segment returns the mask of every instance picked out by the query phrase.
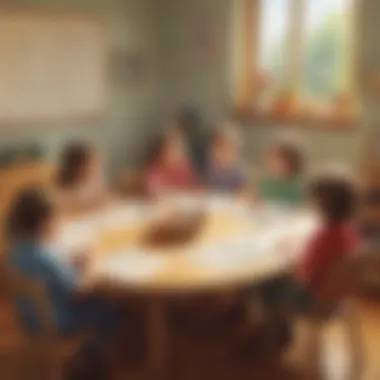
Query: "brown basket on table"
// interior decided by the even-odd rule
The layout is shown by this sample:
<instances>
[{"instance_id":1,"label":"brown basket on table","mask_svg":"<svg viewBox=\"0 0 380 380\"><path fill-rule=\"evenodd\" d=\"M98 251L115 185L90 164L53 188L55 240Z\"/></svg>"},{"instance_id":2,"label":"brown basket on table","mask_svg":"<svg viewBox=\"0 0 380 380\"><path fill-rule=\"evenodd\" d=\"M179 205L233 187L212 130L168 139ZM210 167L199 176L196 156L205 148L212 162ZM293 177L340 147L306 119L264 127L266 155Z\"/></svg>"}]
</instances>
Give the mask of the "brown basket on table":
<instances>
[{"instance_id":1,"label":"brown basket on table","mask_svg":"<svg viewBox=\"0 0 380 380\"><path fill-rule=\"evenodd\" d=\"M197 211L184 213L179 211L171 213L153 222L145 231L142 237L142 244L151 247L160 247L182 245L194 241L204 225L205 219L205 213L197 210Z\"/></svg>"}]
</instances>

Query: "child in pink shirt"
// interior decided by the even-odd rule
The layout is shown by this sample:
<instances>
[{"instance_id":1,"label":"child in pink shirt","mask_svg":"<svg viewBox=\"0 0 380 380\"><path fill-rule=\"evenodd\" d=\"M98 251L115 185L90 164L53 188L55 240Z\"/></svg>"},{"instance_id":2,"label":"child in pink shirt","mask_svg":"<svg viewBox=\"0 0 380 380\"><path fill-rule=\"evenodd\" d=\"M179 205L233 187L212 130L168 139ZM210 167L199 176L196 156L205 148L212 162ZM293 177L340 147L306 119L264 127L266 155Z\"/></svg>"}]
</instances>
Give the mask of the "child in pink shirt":
<instances>
[{"instance_id":1,"label":"child in pink shirt","mask_svg":"<svg viewBox=\"0 0 380 380\"><path fill-rule=\"evenodd\" d=\"M156 194L174 191L185 191L194 187L196 183L196 177L191 165L185 148L182 140L177 134L161 136L158 140L152 152L153 158L147 167L146 178L146 182L149 192Z\"/></svg>"}]
</instances>

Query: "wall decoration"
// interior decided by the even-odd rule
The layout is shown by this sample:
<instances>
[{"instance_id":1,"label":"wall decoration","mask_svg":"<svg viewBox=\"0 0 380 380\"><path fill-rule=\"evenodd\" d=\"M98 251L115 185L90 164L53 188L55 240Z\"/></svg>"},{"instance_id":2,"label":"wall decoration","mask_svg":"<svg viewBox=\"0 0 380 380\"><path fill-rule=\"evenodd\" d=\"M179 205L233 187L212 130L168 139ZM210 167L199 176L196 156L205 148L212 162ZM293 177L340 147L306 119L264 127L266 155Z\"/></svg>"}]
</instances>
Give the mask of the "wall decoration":
<instances>
[{"instance_id":1,"label":"wall decoration","mask_svg":"<svg viewBox=\"0 0 380 380\"><path fill-rule=\"evenodd\" d=\"M107 47L105 25L99 20L91 16L69 12L29 11L5 11L0 11L0 54L1 58L0 73L0 123L7 125L23 123L47 123L71 119L80 120L97 118L104 113L107 101L106 86L106 53Z\"/></svg>"}]
</instances>

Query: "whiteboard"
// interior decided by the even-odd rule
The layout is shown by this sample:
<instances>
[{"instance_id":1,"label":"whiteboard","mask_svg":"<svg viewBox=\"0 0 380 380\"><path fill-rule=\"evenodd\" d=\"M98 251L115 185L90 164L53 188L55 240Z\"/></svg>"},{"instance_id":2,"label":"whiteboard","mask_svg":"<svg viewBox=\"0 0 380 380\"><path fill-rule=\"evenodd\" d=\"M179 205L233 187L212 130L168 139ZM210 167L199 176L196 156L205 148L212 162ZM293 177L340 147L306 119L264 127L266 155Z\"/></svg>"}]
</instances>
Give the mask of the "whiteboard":
<instances>
[{"instance_id":1,"label":"whiteboard","mask_svg":"<svg viewBox=\"0 0 380 380\"><path fill-rule=\"evenodd\" d=\"M105 110L106 94L106 42L104 26L95 18L74 14L59 14L48 12L18 12L0 11L0 123L28 122L58 120L99 116Z\"/></svg>"}]
</instances>

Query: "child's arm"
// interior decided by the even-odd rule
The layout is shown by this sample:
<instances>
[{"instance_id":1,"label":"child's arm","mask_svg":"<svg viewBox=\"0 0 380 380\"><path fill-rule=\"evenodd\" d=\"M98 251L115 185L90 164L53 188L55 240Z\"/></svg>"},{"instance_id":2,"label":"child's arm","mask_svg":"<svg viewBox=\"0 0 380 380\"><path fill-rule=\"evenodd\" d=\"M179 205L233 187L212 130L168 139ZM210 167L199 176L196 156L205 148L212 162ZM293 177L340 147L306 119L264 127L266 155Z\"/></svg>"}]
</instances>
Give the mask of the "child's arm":
<instances>
[{"instance_id":1,"label":"child's arm","mask_svg":"<svg viewBox=\"0 0 380 380\"><path fill-rule=\"evenodd\" d=\"M310 283L313 276L313 271L315 267L318 260L319 243L317 237L313 237L308 243L303 254L301 260L297 264L295 268L294 275L295 279L302 283L306 285Z\"/></svg>"},{"instance_id":2,"label":"child's arm","mask_svg":"<svg viewBox=\"0 0 380 380\"><path fill-rule=\"evenodd\" d=\"M48 283L58 289L64 294L68 295L69 294L75 293L80 283L80 276L78 271L76 271L74 267L63 261L58 260L57 256L50 253L46 251L44 258L45 273L47 273L47 277Z\"/></svg>"},{"instance_id":3,"label":"child's arm","mask_svg":"<svg viewBox=\"0 0 380 380\"><path fill-rule=\"evenodd\" d=\"M76 254L74 254L72 259L70 263L76 272L81 275L84 275L87 271L89 267L90 262L90 258L92 255L94 250L92 249L87 249L80 252L76 252Z\"/></svg>"},{"instance_id":4,"label":"child's arm","mask_svg":"<svg viewBox=\"0 0 380 380\"><path fill-rule=\"evenodd\" d=\"M75 266L63 261L58 260L56 256L46 252L45 257L45 272L47 275L48 286L52 286L64 296L75 301L78 297L89 296L88 292L84 289L83 285L84 275L83 277L84 270L84 266L76 268Z\"/></svg>"}]
</instances>

